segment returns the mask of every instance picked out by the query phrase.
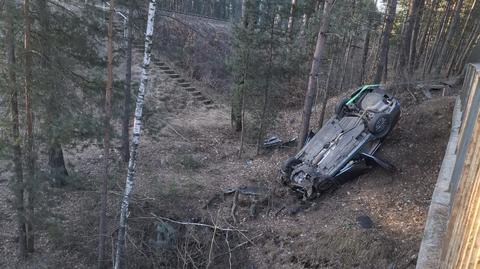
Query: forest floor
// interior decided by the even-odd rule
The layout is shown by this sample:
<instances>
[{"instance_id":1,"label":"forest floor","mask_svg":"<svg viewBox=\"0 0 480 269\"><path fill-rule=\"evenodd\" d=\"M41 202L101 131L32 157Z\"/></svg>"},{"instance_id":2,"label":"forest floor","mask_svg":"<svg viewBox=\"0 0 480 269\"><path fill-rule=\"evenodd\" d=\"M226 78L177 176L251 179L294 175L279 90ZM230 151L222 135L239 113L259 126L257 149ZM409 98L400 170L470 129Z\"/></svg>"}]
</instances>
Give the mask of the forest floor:
<instances>
[{"instance_id":1,"label":"forest floor","mask_svg":"<svg viewBox=\"0 0 480 269\"><path fill-rule=\"evenodd\" d=\"M378 154L398 167L392 174L377 168L312 201L302 202L297 195L279 183L279 169L282 162L295 153L294 148L282 148L255 154L254 145L248 144L242 158L238 158L239 135L231 130L228 107L220 104L214 109L206 109L163 75L154 74L146 101L147 117L139 151L136 182L131 207L129 238L127 242L130 268L168 267L203 268L414 268L429 205L449 134L454 100L452 96L435 96L431 99L426 99L418 93L416 102L408 93L396 92L402 103L402 118L388 138ZM97 192L103 169L101 144L90 141L80 141L65 148L65 156L71 176L71 183L65 188L51 188L44 182L38 199L44 207L36 212L47 216L38 226L40 231L37 235L37 252L26 264L15 261L15 215L10 203L12 196L8 186L9 173L3 170L0 175L0 268L92 268L95 264L99 196ZM210 228L192 230L193 224L175 224L167 221L163 227L175 229L162 235L174 234L170 254L161 252L165 260L158 263L150 260L153 243L156 239L159 220L155 216L194 223L200 222L233 228L230 232L221 231L213 234ZM108 215L113 243L118 218L117 214L126 173L119 151L115 149L112 159L112 177L109 198ZM280 112L274 129L267 134L286 139L295 137L301 121L301 109L288 109ZM247 186L262 192L260 196L239 195L238 202L234 203L234 195L223 195L224 190ZM372 228L362 228L356 219L367 216L374 222ZM327 111L331 111L340 96L329 99ZM232 218L232 204L237 207ZM40 160L40 168L45 164L45 160ZM138 77L138 66L133 75Z\"/></svg>"}]
</instances>

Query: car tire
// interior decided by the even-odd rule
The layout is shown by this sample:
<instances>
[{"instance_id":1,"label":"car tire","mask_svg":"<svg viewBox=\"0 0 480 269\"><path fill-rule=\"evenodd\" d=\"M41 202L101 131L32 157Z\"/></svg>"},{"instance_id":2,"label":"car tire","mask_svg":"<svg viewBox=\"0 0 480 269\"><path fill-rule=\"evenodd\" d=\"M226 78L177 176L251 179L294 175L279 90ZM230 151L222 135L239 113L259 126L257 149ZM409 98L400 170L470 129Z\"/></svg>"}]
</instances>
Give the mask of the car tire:
<instances>
[{"instance_id":1,"label":"car tire","mask_svg":"<svg viewBox=\"0 0 480 269\"><path fill-rule=\"evenodd\" d=\"M339 117L337 118L341 118L343 117L345 113L346 103L347 103L349 99L347 98L343 98L341 101L336 104L335 109L335 114Z\"/></svg>"},{"instance_id":2,"label":"car tire","mask_svg":"<svg viewBox=\"0 0 480 269\"><path fill-rule=\"evenodd\" d=\"M302 162L294 157L289 157L282 165L281 170L287 177L291 177L290 176L293 170L293 166L295 166L301 163Z\"/></svg>"},{"instance_id":3,"label":"car tire","mask_svg":"<svg viewBox=\"0 0 480 269\"><path fill-rule=\"evenodd\" d=\"M392 120L390 115L385 113L377 113L379 114L374 114L374 115L370 121L368 121L368 128L370 132L378 138L382 138L387 135L390 131L392 124Z\"/></svg>"}]
</instances>

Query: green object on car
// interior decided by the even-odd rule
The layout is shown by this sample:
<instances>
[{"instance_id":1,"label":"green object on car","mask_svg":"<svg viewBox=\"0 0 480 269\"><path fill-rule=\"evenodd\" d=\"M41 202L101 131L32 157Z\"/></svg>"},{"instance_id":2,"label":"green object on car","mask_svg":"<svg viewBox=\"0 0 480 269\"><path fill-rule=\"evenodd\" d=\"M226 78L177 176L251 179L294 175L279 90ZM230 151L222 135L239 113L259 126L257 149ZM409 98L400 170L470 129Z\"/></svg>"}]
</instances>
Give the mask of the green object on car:
<instances>
[{"instance_id":1,"label":"green object on car","mask_svg":"<svg viewBox=\"0 0 480 269\"><path fill-rule=\"evenodd\" d=\"M365 85L359 88L353 93L351 98L347 101L346 105L349 105L355 102L356 99L360 96L361 96L364 91L372 87L378 87L381 85L379 84L372 84L370 85Z\"/></svg>"}]
</instances>

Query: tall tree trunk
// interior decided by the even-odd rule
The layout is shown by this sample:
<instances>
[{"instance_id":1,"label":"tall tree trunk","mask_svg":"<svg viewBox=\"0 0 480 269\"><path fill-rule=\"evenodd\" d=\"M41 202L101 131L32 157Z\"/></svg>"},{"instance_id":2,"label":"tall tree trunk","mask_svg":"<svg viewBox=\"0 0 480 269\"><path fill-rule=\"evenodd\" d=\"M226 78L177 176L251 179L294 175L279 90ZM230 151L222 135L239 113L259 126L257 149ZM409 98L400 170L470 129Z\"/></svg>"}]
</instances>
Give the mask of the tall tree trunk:
<instances>
[{"instance_id":1,"label":"tall tree trunk","mask_svg":"<svg viewBox=\"0 0 480 269\"><path fill-rule=\"evenodd\" d=\"M345 56L343 65L342 70L342 72L340 84L340 91L343 92L344 84L348 66L348 62L350 58L351 49L352 49L353 36L351 34L348 40L347 46L345 50Z\"/></svg>"},{"instance_id":2,"label":"tall tree trunk","mask_svg":"<svg viewBox=\"0 0 480 269\"><path fill-rule=\"evenodd\" d=\"M105 243L108 238L107 229L106 211L107 209L107 195L109 178L110 154L110 128L111 130L110 122L112 115L112 96L113 74L113 25L115 0L110 0L110 4L108 26L107 57L107 77L105 93L104 118L104 165L103 178L101 186L100 197L99 233L97 266L99 269L106 267L105 250Z\"/></svg>"},{"instance_id":3,"label":"tall tree trunk","mask_svg":"<svg viewBox=\"0 0 480 269\"><path fill-rule=\"evenodd\" d=\"M370 30L371 24L371 20L368 20L367 25L367 31L365 37L363 48L362 59L360 77L361 84L363 84L365 80L366 70L366 65L368 56L370 40L370 34L371 36Z\"/></svg>"},{"instance_id":4,"label":"tall tree trunk","mask_svg":"<svg viewBox=\"0 0 480 269\"><path fill-rule=\"evenodd\" d=\"M149 3L147 25L145 37L145 49L142 68L141 80L137 96L136 102L134 126L133 126L130 157L124 193L122 200L120 214L120 221L118 231L118 236L116 248L115 265L115 269L119 269L124 268L125 262L125 244L128 209L130 196L133 189L136 169L137 152L140 140L140 136L142 120L142 116L145 94L148 82L151 56L151 49L154 25L156 4L156 0L150 0Z\"/></svg>"},{"instance_id":5,"label":"tall tree trunk","mask_svg":"<svg viewBox=\"0 0 480 269\"><path fill-rule=\"evenodd\" d=\"M62 148L58 138L59 134L57 132L56 128L50 128L48 134L48 154L49 176L53 185L57 186L61 186L65 184L65 180L68 175L68 172L65 165L64 157ZM51 72L49 63L50 57L50 46L49 42L50 38L50 26L49 21L50 13L47 4L47 0L39 0L39 8L41 32L41 49L42 53L41 62L42 69L47 72ZM57 113L58 115L57 107L61 104L56 104L56 92L55 90L57 82L53 81L49 81L48 84L51 89L48 93L48 102L49 104L46 108L46 127L55 126L58 118Z\"/></svg>"},{"instance_id":6,"label":"tall tree trunk","mask_svg":"<svg viewBox=\"0 0 480 269\"><path fill-rule=\"evenodd\" d=\"M474 28L472 31L464 50L463 51L462 55L461 55L456 67L454 70L457 71L461 71L462 68L466 61L468 56L477 43L479 38L480 38L480 23L477 22L474 26Z\"/></svg>"},{"instance_id":7,"label":"tall tree trunk","mask_svg":"<svg viewBox=\"0 0 480 269\"><path fill-rule=\"evenodd\" d=\"M409 8L406 20L405 19L403 38L401 51L399 61L399 71L402 75L405 75L403 71L408 64L410 55L411 45L414 29L415 24L418 19L418 14L421 3L425 0L410 0Z\"/></svg>"},{"instance_id":8,"label":"tall tree trunk","mask_svg":"<svg viewBox=\"0 0 480 269\"><path fill-rule=\"evenodd\" d=\"M472 13L475 9L477 0L473 0L473 2L466 19L465 22L464 26L462 29L459 40L456 46L451 54L451 58L447 73L447 77L450 75L453 70L456 61L459 56L460 52L460 47L462 46L467 27L469 26Z\"/></svg>"},{"instance_id":9,"label":"tall tree trunk","mask_svg":"<svg viewBox=\"0 0 480 269\"><path fill-rule=\"evenodd\" d=\"M266 79L266 85L264 89L264 97L261 116L260 129L258 134L257 141L256 154L258 155L260 151L262 139L264 135L265 128L266 122L266 117L268 105L269 94L271 82L272 74L273 62L274 38L275 16L271 16L270 27L269 55L268 68Z\"/></svg>"},{"instance_id":10,"label":"tall tree trunk","mask_svg":"<svg viewBox=\"0 0 480 269\"><path fill-rule=\"evenodd\" d=\"M13 15L15 7L12 1L6 1L6 35L5 39L6 43L6 49L8 70L9 88L12 95L11 100L12 139L14 174L12 184L15 197L15 201L14 206L16 211L18 242L18 253L20 258L25 258L27 253L26 244L25 218L24 195L24 183L22 158L22 152L20 144L21 139L20 136L18 100L18 93L15 67L16 63L15 54L15 49L14 26Z\"/></svg>"},{"instance_id":11,"label":"tall tree trunk","mask_svg":"<svg viewBox=\"0 0 480 269\"><path fill-rule=\"evenodd\" d=\"M330 17L330 13L333 7L334 0L325 0L325 1L322 19L317 38L317 40L309 77L308 85L305 97L302 119L302 123L299 136L298 151L302 148L306 140L308 133L310 125L310 120L312 109L312 107L316 89L316 77L318 76L320 69L320 61L323 55L326 37L326 30L327 32Z\"/></svg>"},{"instance_id":12,"label":"tall tree trunk","mask_svg":"<svg viewBox=\"0 0 480 269\"><path fill-rule=\"evenodd\" d=\"M439 55L438 59L439 59L435 68L435 73L438 74L441 72L443 64L445 63L445 60L450 43L452 40L455 34L458 21L459 21L461 10L463 6L463 0L458 0L455 7L455 12L453 16L453 18L449 26L446 36L445 40L443 43L442 49Z\"/></svg>"},{"instance_id":13,"label":"tall tree trunk","mask_svg":"<svg viewBox=\"0 0 480 269\"><path fill-rule=\"evenodd\" d=\"M130 118L131 88L131 78L132 74L131 70L132 62L133 35L132 23L133 9L133 4L129 2L129 7L127 21L127 41L126 52L127 54L126 71L124 90L124 111L122 121L122 153L124 162L128 162L130 157L129 140L129 126Z\"/></svg>"},{"instance_id":14,"label":"tall tree trunk","mask_svg":"<svg viewBox=\"0 0 480 269\"><path fill-rule=\"evenodd\" d=\"M246 76L245 77L246 71L245 71L243 77L240 82L236 83L237 88L235 86L234 91L232 99L231 122L234 130L237 132L241 132L243 124L242 121L243 104L242 91L241 87L244 87ZM242 25L244 30L248 31L253 30L253 22L254 20L252 14L251 0L242 0ZM249 58L247 55L244 68L246 70L248 70ZM247 54L249 54L248 49L247 50Z\"/></svg>"},{"instance_id":15,"label":"tall tree trunk","mask_svg":"<svg viewBox=\"0 0 480 269\"><path fill-rule=\"evenodd\" d=\"M330 60L330 64L326 82L323 99L322 102L321 113L319 119L319 129L323 127L324 118L325 114L326 107L329 95L330 81L331 76L333 68L334 59L333 58Z\"/></svg>"},{"instance_id":16,"label":"tall tree trunk","mask_svg":"<svg viewBox=\"0 0 480 269\"><path fill-rule=\"evenodd\" d=\"M56 137L54 141L50 141L48 155L49 155L49 159L48 163L50 168L50 175L53 185L57 186L61 186L65 184L65 180L68 175L68 172L65 166L64 156L61 144L57 141Z\"/></svg>"},{"instance_id":17,"label":"tall tree trunk","mask_svg":"<svg viewBox=\"0 0 480 269\"><path fill-rule=\"evenodd\" d=\"M420 0L419 2L418 11L415 15L415 20L414 24L413 35L410 44L410 50L408 56L408 72L409 74L413 74L415 63L417 51L417 42L421 24L424 11L425 4L425 0Z\"/></svg>"},{"instance_id":18,"label":"tall tree trunk","mask_svg":"<svg viewBox=\"0 0 480 269\"><path fill-rule=\"evenodd\" d=\"M241 120L241 125L240 142L238 158L240 159L242 157L244 144L245 134L245 96L246 96L244 84L243 87L241 90L241 110L240 114Z\"/></svg>"},{"instance_id":19,"label":"tall tree trunk","mask_svg":"<svg viewBox=\"0 0 480 269\"><path fill-rule=\"evenodd\" d=\"M438 8L439 0L433 0L432 2L429 11L427 8L427 11L428 15L425 23L423 23L424 27L424 29L423 29L419 46L419 50L416 56L415 64L414 65L414 69L416 69L420 66L422 56L424 56L424 53L427 48L431 33L434 30L432 26L432 20L435 16L435 12ZM428 53L426 56L425 54L425 59L429 58L428 57Z\"/></svg>"},{"instance_id":20,"label":"tall tree trunk","mask_svg":"<svg viewBox=\"0 0 480 269\"><path fill-rule=\"evenodd\" d=\"M387 10L388 8L388 13L385 19L385 25L383 33L380 47L380 51L378 59L377 64L376 74L374 79L374 83L380 83L383 77L383 82L385 82L386 78L388 58L389 43L391 32L393 27L393 23L395 19L397 0L389 0Z\"/></svg>"},{"instance_id":21,"label":"tall tree trunk","mask_svg":"<svg viewBox=\"0 0 480 269\"><path fill-rule=\"evenodd\" d=\"M451 4L452 4L452 0L448 0L447 2L447 6L442 19L436 35L434 43L431 49L431 51L427 59L426 57L423 73L425 77L425 74L430 73L432 67L437 59L437 54L440 49L443 45L441 41L445 27L446 27L450 12Z\"/></svg>"},{"instance_id":22,"label":"tall tree trunk","mask_svg":"<svg viewBox=\"0 0 480 269\"><path fill-rule=\"evenodd\" d=\"M25 226L26 234L26 244L27 252L32 253L34 252L34 229L33 225L34 217L34 195L35 173L35 158L34 145L33 122L33 114L31 106L32 67L32 56L30 40L31 32L31 25L30 2L29 0L24 0L24 69L25 74L24 89L25 109L26 117L26 151L27 159L26 164L27 176L25 181L26 217L26 222Z\"/></svg>"}]
</instances>

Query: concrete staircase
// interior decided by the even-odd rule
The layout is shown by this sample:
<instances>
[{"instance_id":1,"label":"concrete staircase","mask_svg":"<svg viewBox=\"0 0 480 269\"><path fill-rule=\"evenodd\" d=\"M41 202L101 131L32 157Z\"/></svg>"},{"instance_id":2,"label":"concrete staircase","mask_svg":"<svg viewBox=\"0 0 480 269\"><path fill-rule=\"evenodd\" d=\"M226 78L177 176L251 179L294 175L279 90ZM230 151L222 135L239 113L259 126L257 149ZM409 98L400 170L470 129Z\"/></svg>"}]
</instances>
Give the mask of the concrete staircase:
<instances>
[{"instance_id":1,"label":"concrete staircase","mask_svg":"<svg viewBox=\"0 0 480 269\"><path fill-rule=\"evenodd\" d=\"M160 72L171 79L178 85L179 89L186 91L191 95L195 102L203 106L207 109L212 109L217 107L212 100L206 96L199 90L195 87L189 81L182 77L179 73L174 70L164 62L159 59L152 53L152 59L151 64L152 70L156 70ZM144 45L143 41L134 41L133 47L135 51L143 53L144 51Z\"/></svg>"}]
</instances>

